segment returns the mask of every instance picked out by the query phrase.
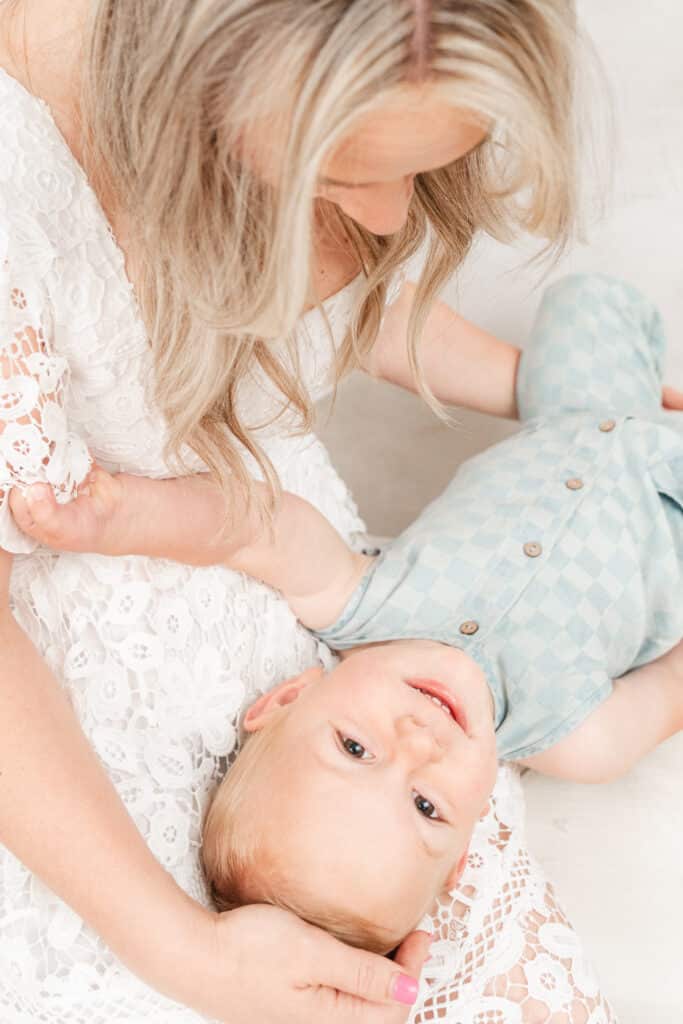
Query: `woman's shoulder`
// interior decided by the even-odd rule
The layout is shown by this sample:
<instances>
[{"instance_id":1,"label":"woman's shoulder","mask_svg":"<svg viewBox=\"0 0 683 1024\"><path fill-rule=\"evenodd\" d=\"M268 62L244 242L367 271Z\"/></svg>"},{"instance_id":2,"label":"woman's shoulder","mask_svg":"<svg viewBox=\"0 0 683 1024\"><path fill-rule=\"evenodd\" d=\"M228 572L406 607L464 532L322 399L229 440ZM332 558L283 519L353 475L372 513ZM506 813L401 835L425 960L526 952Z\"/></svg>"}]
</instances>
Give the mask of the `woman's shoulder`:
<instances>
[{"instance_id":1,"label":"woman's shoulder","mask_svg":"<svg viewBox=\"0 0 683 1024\"><path fill-rule=\"evenodd\" d=\"M78 169L59 132L45 103L31 94L15 79L0 67L0 252L5 260L10 262L15 273L28 272L35 278L42 278L51 265L60 243L72 239L77 220L74 216L74 202L78 201Z\"/></svg>"}]
</instances>

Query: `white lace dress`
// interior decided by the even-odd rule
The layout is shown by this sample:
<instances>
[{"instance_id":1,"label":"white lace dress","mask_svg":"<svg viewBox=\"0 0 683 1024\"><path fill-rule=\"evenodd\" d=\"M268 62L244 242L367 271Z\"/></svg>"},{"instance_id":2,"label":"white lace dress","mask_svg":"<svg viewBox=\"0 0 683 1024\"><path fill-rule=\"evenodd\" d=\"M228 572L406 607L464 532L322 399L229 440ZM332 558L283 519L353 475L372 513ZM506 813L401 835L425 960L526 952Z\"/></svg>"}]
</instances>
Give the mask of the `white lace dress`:
<instances>
[{"instance_id":1,"label":"white lace dress","mask_svg":"<svg viewBox=\"0 0 683 1024\"><path fill-rule=\"evenodd\" d=\"M10 487L46 479L66 502L88 468L88 450L106 467L160 478L169 472L162 457L164 424L146 401L144 383L150 376L149 350L120 252L94 195L44 105L0 71L0 545L16 554L10 585L13 612L68 693L85 732L154 854L195 899L208 901L198 858L201 822L208 798L235 750L238 717L246 702L275 682L329 656L297 623L284 602L267 588L220 568L199 569L143 558L106 558L39 550L15 529L6 503ZM502 768L491 807L479 826L460 890L438 909L434 925L437 937L415 1020L455 1024L517 1024L534 1021L604 1024L613 1020L577 940L524 847L522 797L516 773ZM163 998L132 976L83 922L6 851L0 848L0 1021L54 1024L201 1024L196 1014ZM355 507L317 439L272 436L266 444L286 486L316 504L347 537L362 529ZM330 354L322 316L315 310L301 322L302 363L310 388L320 393L329 368ZM325 304L337 340L352 310L353 286Z\"/></svg>"}]
</instances>

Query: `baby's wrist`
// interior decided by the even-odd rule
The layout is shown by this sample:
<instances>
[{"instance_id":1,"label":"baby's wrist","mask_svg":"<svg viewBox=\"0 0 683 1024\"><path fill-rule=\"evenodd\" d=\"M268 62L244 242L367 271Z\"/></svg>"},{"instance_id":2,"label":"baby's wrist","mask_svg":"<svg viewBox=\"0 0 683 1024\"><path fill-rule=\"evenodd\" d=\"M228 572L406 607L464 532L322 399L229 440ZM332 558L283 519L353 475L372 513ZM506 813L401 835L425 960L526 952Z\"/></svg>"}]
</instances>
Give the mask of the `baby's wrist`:
<instances>
[{"instance_id":1,"label":"baby's wrist","mask_svg":"<svg viewBox=\"0 0 683 1024\"><path fill-rule=\"evenodd\" d=\"M158 515L153 503L154 488L160 485L162 481L149 480L143 477L123 473L113 478L117 485L117 491L106 539L108 550L102 553L114 555L147 554L146 549L150 525L158 522Z\"/></svg>"}]
</instances>

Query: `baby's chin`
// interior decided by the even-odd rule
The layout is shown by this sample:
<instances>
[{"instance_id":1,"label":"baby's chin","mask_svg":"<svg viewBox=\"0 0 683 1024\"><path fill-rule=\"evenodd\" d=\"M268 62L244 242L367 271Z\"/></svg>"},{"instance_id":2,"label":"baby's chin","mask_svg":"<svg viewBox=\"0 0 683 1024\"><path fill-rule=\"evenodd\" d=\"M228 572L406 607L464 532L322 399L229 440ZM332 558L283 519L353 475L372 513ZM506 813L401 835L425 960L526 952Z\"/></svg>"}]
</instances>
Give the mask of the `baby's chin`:
<instances>
[{"instance_id":1,"label":"baby's chin","mask_svg":"<svg viewBox=\"0 0 683 1024\"><path fill-rule=\"evenodd\" d=\"M461 710L464 731L481 739L488 739L495 760L494 705L490 688L481 667L463 650L437 641L416 639L401 639L381 643L364 645L342 653L344 674L355 676L366 673L370 676L378 669L398 683L409 683L419 686L419 680L432 681L443 687L454 701L453 707Z\"/></svg>"}]
</instances>

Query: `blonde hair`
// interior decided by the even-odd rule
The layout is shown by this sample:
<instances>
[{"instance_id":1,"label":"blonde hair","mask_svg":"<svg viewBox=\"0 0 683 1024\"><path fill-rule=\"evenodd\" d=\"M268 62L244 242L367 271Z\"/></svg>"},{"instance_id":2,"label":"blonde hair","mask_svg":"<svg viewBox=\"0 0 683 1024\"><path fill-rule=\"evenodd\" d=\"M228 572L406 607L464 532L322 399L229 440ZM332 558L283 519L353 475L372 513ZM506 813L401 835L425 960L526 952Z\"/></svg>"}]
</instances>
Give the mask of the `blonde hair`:
<instances>
[{"instance_id":1,"label":"blonde hair","mask_svg":"<svg viewBox=\"0 0 683 1024\"><path fill-rule=\"evenodd\" d=\"M327 931L345 943L382 954L394 949L405 936L392 934L378 923L345 908L332 897L318 897L296 879L296 865L286 865L278 853L277 837L270 836L267 821L254 812L252 802L264 788L272 789L274 778L286 778L286 767L277 765L277 739L287 713L276 716L275 720L247 738L237 758L215 793L204 823L202 846L202 856L205 874L216 908L221 911L232 910L247 904L268 903L294 913L304 920ZM276 757L270 757L265 769L263 765L265 752L274 752Z\"/></svg>"},{"instance_id":2,"label":"blonde hair","mask_svg":"<svg viewBox=\"0 0 683 1024\"><path fill-rule=\"evenodd\" d=\"M504 239L522 229L561 245L567 238L574 211L575 160L572 109L575 26L572 0L169 0L92 0L82 101L89 171L134 226L141 264L137 292L154 353L154 397L169 426L168 453L180 457L188 444L223 483L231 473L249 489L243 455L252 453L275 494L276 476L236 398L251 375L265 377L282 397L281 408L294 410L303 429L310 424L313 403L300 374L292 330L311 297L314 201L321 163L362 115L378 108L402 83L434 82L452 105L472 111L495 126L484 143L449 167L419 174L406 226L391 237L375 237L335 208L331 217L362 268L366 283L338 359L338 376L362 359L376 341L389 279L430 234L428 255L417 293L409 332L411 360L416 369L419 332L434 296L465 256L478 229ZM258 120L269 117L285 118L289 132L275 185L262 181L239 158L246 131Z\"/></svg>"}]
</instances>

